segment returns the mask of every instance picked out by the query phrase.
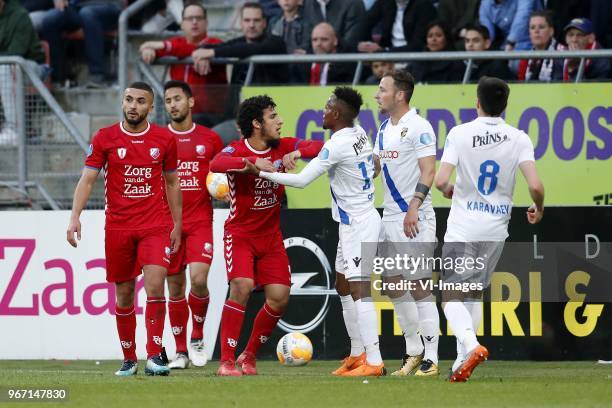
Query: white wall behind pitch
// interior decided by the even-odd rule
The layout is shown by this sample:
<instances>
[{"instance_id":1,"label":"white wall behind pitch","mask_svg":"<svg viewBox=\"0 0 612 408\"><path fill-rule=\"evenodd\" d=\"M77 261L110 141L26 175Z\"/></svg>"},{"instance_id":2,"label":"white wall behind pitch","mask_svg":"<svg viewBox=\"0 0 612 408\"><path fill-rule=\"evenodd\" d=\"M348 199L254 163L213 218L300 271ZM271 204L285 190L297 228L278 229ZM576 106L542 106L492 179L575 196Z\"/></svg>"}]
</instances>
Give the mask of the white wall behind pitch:
<instances>
[{"instance_id":1,"label":"white wall behind pitch","mask_svg":"<svg viewBox=\"0 0 612 408\"><path fill-rule=\"evenodd\" d=\"M100 267L86 269L86 263L104 259L104 211L84 211L81 217L82 229L82 238L77 249L71 247L66 240L66 231L70 213L66 211L0 211L0 359L123 359L117 335L114 315L107 310L100 314L92 314L93 309L84 307L84 295L88 287L106 283L104 269ZM204 328L205 342L210 357L216 341L221 313L227 290L227 282L222 249L223 224L227 216L227 210L214 210L214 257L208 281L211 300ZM137 352L139 358L146 358L144 316L141 312L137 317ZM91 297L94 307L115 303L106 289L97 289ZM174 356L175 347L167 316L163 342L170 357ZM144 309L146 297L143 288L138 295L138 305ZM50 308L68 304L73 306L58 313ZM46 289L50 302L44 302L42 296ZM64 283L68 290L52 285ZM28 251L32 251L30 260L26 259ZM72 268L72 279L66 277Z\"/></svg>"}]
</instances>

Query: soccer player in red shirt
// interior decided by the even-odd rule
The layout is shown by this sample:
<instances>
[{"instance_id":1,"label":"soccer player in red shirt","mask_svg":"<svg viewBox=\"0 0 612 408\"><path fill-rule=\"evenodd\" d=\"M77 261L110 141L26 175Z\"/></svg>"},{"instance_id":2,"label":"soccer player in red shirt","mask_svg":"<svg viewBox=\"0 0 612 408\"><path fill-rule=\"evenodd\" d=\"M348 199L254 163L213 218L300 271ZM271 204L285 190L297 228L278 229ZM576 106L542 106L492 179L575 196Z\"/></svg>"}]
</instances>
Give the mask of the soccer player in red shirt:
<instances>
[{"instance_id":1,"label":"soccer player in red shirt","mask_svg":"<svg viewBox=\"0 0 612 408\"><path fill-rule=\"evenodd\" d=\"M255 356L261 345L267 341L288 303L291 283L289 263L280 229L280 207L284 189L282 185L247 174L240 174L247 169L247 160L263 171L282 171L294 169L297 158L315 158L322 146L322 142L280 137L282 121L275 109L276 105L270 97L265 95L248 98L240 104L237 123L244 138L227 145L211 162L211 172L227 172L230 193L230 213L225 223L224 238L224 253L230 289L222 314L220 332L221 360L217 375L230 376L257 375ZM236 361L235 352L243 322L246 304L255 285L263 286L266 299L265 303L255 318L253 329L246 348Z\"/></svg>"},{"instance_id":2,"label":"soccer player in red shirt","mask_svg":"<svg viewBox=\"0 0 612 408\"><path fill-rule=\"evenodd\" d=\"M75 234L81 240L80 215L87 202L99 172L102 168L105 180L106 215L105 232L106 280L115 283L116 295L116 318L118 334L124 357L123 365L115 374L119 376L135 375L137 371L136 346L135 342L136 322L134 303L136 279L143 270L144 276L144 287L147 297L145 315L147 338L147 361L144 372L148 375L169 375L169 370L162 343L166 306L164 294L164 284L172 253L177 251L180 245L182 212L181 193L177 173L177 151L175 139L167 130L149 123L146 118L152 111L154 95L149 85L141 82L134 82L124 92L122 104L124 120L118 124L102 129L94 136L88 151L82 175L76 187L67 235L68 242L76 248Z\"/></svg>"},{"instance_id":3,"label":"soccer player in red shirt","mask_svg":"<svg viewBox=\"0 0 612 408\"><path fill-rule=\"evenodd\" d=\"M207 278L213 255L213 213L211 199L206 186L206 178L209 171L210 160L223 149L223 143L219 135L210 129L193 123L191 114L194 104L194 99L191 89L187 83L180 81L168 81L164 87L165 108L171 120L168 128L176 139L178 156L178 173L183 199L183 218L182 241L179 251L173 257L167 278L170 297L168 307L171 328L175 339L177 356L168 366L172 369L181 369L189 367L189 356L195 366L203 366L208 362L203 340L203 327L209 302L209 295L207 287ZM191 308L192 328L189 353L187 347L187 324L189 317L189 308ZM189 264L191 287L187 301L185 297L186 286L185 269Z\"/></svg>"}]
</instances>

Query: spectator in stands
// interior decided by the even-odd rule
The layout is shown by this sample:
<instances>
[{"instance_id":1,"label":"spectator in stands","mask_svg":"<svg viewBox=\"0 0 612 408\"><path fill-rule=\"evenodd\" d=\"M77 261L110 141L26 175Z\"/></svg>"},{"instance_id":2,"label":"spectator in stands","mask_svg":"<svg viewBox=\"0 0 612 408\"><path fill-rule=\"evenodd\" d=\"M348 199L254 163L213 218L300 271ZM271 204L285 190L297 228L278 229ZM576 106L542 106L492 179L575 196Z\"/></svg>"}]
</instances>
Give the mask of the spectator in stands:
<instances>
[{"instance_id":1,"label":"spectator in stands","mask_svg":"<svg viewBox=\"0 0 612 408\"><path fill-rule=\"evenodd\" d=\"M569 24L564 27L565 43L566 41L569 50L593 50L601 48L594 35L592 22L588 19L584 18L574 18ZM610 70L610 59L604 58L598 58L594 59L589 59L585 60L583 79L601 79L606 78ZM573 81L576 77L580 63L580 59L565 59L563 65L562 81Z\"/></svg>"},{"instance_id":2,"label":"spectator in stands","mask_svg":"<svg viewBox=\"0 0 612 408\"><path fill-rule=\"evenodd\" d=\"M0 0L0 56L19 56L25 58L26 62L42 80L48 72L48 67L44 67L44 55L37 35L33 27L27 11L21 5L18 0ZM17 109L15 97L17 93L15 79L15 65L0 65L0 102L3 108L3 120L0 124L0 144L14 144L17 140Z\"/></svg>"},{"instance_id":3,"label":"spectator in stands","mask_svg":"<svg viewBox=\"0 0 612 408\"><path fill-rule=\"evenodd\" d=\"M40 30L42 26L42 22L46 11L54 8L54 4L53 0L22 0L21 2L23 6L29 13L30 18L33 26L36 31Z\"/></svg>"},{"instance_id":4,"label":"spectator in stands","mask_svg":"<svg viewBox=\"0 0 612 408\"><path fill-rule=\"evenodd\" d=\"M528 60L520 60L517 67L516 63L511 63L511 68L516 70L518 79L522 81L549 81L562 79L562 61L558 59L530 59ZM552 51L560 49L554 37L554 29L552 17L550 11L544 10L532 12L529 19L529 30L530 40L533 46L532 50L541 51L547 50Z\"/></svg>"},{"instance_id":5,"label":"spectator in stands","mask_svg":"<svg viewBox=\"0 0 612 408\"><path fill-rule=\"evenodd\" d=\"M552 17L557 41L561 42L565 41L563 34L564 28L573 18L589 16L591 9L590 0L541 0L545 9L550 10Z\"/></svg>"},{"instance_id":6,"label":"spectator in stands","mask_svg":"<svg viewBox=\"0 0 612 408\"><path fill-rule=\"evenodd\" d=\"M286 54L286 46L282 38L266 33L267 25L262 6L255 2L245 2L240 10L241 22L241 28L244 35L221 44L211 45L201 45L192 54L196 71L201 74L205 73L208 68L210 59L216 57L225 58L229 57L244 58L261 54ZM288 70L286 64L257 64L254 69L253 84L284 84L288 82ZM247 64L236 64L233 68L231 83L238 85L244 84L248 68Z\"/></svg>"},{"instance_id":7,"label":"spectator in stands","mask_svg":"<svg viewBox=\"0 0 612 408\"><path fill-rule=\"evenodd\" d=\"M287 52L291 54L305 54L309 48L310 44L310 37L313 27L310 22L304 19L303 12L300 7L302 0L277 0L283 13L276 17L271 18L268 28L270 34L283 38L286 45Z\"/></svg>"},{"instance_id":8,"label":"spectator in stands","mask_svg":"<svg viewBox=\"0 0 612 408\"><path fill-rule=\"evenodd\" d=\"M529 31L528 26L529 16L532 11L541 9L542 6L540 0L482 0L479 11L479 16L480 24L484 25L489 31L492 43L492 49L496 49L501 48L507 51L516 50L527 50L531 48L531 44L529 40Z\"/></svg>"},{"instance_id":9,"label":"spectator in stands","mask_svg":"<svg viewBox=\"0 0 612 408\"><path fill-rule=\"evenodd\" d=\"M483 76L495 77L506 80L517 79L509 69L507 60L472 60L472 67L469 82L477 82ZM486 27L479 25L469 25L463 28L464 33L465 50L469 52L476 52L489 51L491 44L488 31Z\"/></svg>"},{"instance_id":10,"label":"spectator in stands","mask_svg":"<svg viewBox=\"0 0 612 408\"><path fill-rule=\"evenodd\" d=\"M181 24L182 20L182 13L184 8L183 4L183 0L156 0L151 3L149 7L157 10L153 15L153 16L146 20L142 26L141 31L150 34L158 34L175 24Z\"/></svg>"},{"instance_id":11,"label":"spectator in stands","mask_svg":"<svg viewBox=\"0 0 612 408\"><path fill-rule=\"evenodd\" d=\"M591 0L591 10L590 15L593 23L594 33L597 39L601 44L603 48L612 48L612 1L608 0Z\"/></svg>"},{"instance_id":12,"label":"spectator in stands","mask_svg":"<svg viewBox=\"0 0 612 408\"><path fill-rule=\"evenodd\" d=\"M465 67L461 61L450 61L434 60L432 61L417 61L412 64L410 70L414 77L416 82L426 83L455 82L460 82L463 78ZM438 21L434 21L427 26L426 37L426 51L431 53L454 50L448 28L442 23Z\"/></svg>"},{"instance_id":13,"label":"spectator in stands","mask_svg":"<svg viewBox=\"0 0 612 408\"><path fill-rule=\"evenodd\" d=\"M376 52L383 51L398 52L421 51L425 48L426 28L436 17L436 10L432 4L431 0L377 0L367 13L365 19L365 30L369 34L378 24L382 24L382 35L379 43L368 41L360 42L357 49L361 52Z\"/></svg>"},{"instance_id":14,"label":"spectator in stands","mask_svg":"<svg viewBox=\"0 0 612 408\"><path fill-rule=\"evenodd\" d=\"M108 62L105 58L104 33L110 30L116 29L119 15L123 4L121 0L55 0L55 8L46 12L41 31L42 38L49 43L51 57L52 77L54 81L63 82L66 76L65 69L65 42L62 38L63 31L72 31L82 28L84 32L84 48L89 70L89 81L86 87L97 88L102 88L108 73Z\"/></svg>"},{"instance_id":15,"label":"spectator in stands","mask_svg":"<svg viewBox=\"0 0 612 408\"><path fill-rule=\"evenodd\" d=\"M259 2L262 6L266 18L270 21L277 18L283 14L282 6L275 0L259 0ZM300 6L303 0L299 0Z\"/></svg>"},{"instance_id":16,"label":"spectator in stands","mask_svg":"<svg viewBox=\"0 0 612 408\"><path fill-rule=\"evenodd\" d=\"M472 25L476 22L478 15L478 11L480 0L440 0L438 7L438 19L445 24L449 29L453 39L455 49L460 50L464 49L465 26Z\"/></svg>"},{"instance_id":17,"label":"spectator in stands","mask_svg":"<svg viewBox=\"0 0 612 408\"><path fill-rule=\"evenodd\" d=\"M394 69L394 63L387 61L375 61L371 63L371 67L372 75L367 78L365 82L366 85L379 85L380 81L384 75L393 71Z\"/></svg>"},{"instance_id":18,"label":"spectator in stands","mask_svg":"<svg viewBox=\"0 0 612 408\"><path fill-rule=\"evenodd\" d=\"M194 94L195 104L192 112L197 123L210 127L218 123L224 111L223 101L227 86L226 68L223 64L211 64L207 61L203 65L209 64L204 69L203 76L196 72L192 64L172 65L170 69L170 79L188 82ZM140 46L140 53L143 61L150 65L157 57L172 56L181 59L189 57L199 45L214 44L219 44L223 42L218 38L207 36L207 11L200 1L194 0L189 0L183 9L181 26L184 36L174 37L164 41L147 41Z\"/></svg>"},{"instance_id":19,"label":"spectator in stands","mask_svg":"<svg viewBox=\"0 0 612 408\"><path fill-rule=\"evenodd\" d=\"M351 83L353 79L355 70L355 63L316 62L309 65L301 78L306 78L306 82L313 86L324 86L334 84ZM340 42L331 24L323 22L316 25L312 32L311 38L313 53L318 55L327 54L333 54L341 52L340 46ZM303 82L298 78L293 78L293 82Z\"/></svg>"},{"instance_id":20,"label":"spectator in stands","mask_svg":"<svg viewBox=\"0 0 612 408\"><path fill-rule=\"evenodd\" d=\"M338 37L343 44L354 46L365 37L362 23L365 12L363 2L354 0L303 0L303 15L305 20L309 21L312 25L316 25L322 22L327 22L332 25Z\"/></svg>"}]
</instances>

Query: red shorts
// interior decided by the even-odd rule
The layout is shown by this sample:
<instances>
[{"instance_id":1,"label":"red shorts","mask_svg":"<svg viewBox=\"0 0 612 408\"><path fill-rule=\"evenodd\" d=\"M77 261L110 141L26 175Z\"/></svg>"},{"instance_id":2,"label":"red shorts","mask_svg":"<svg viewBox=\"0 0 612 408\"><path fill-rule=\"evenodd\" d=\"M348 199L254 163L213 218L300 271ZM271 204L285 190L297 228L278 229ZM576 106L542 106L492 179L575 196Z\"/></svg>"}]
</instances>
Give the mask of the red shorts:
<instances>
[{"instance_id":1,"label":"red shorts","mask_svg":"<svg viewBox=\"0 0 612 408\"><path fill-rule=\"evenodd\" d=\"M144 265L156 265L168 268L171 262L170 257L170 227L161 227L138 230L105 230L106 278L108 282L121 282L131 280L139 276Z\"/></svg>"},{"instance_id":2,"label":"red shorts","mask_svg":"<svg viewBox=\"0 0 612 408\"><path fill-rule=\"evenodd\" d=\"M289 262L284 245L282 235L280 231L274 234L250 237L226 235L224 239L224 253L228 277L228 281L238 278L249 278L255 280L255 285L264 286L270 284L282 284L291 287L291 276Z\"/></svg>"},{"instance_id":3,"label":"red shorts","mask_svg":"<svg viewBox=\"0 0 612 408\"><path fill-rule=\"evenodd\" d=\"M171 265L168 271L168 275L175 275L182 271L184 266L195 262L204 263L209 265L212 263L213 251L213 229L212 220L207 221L190 223L183 225L181 245L177 253L173 255Z\"/></svg>"}]
</instances>

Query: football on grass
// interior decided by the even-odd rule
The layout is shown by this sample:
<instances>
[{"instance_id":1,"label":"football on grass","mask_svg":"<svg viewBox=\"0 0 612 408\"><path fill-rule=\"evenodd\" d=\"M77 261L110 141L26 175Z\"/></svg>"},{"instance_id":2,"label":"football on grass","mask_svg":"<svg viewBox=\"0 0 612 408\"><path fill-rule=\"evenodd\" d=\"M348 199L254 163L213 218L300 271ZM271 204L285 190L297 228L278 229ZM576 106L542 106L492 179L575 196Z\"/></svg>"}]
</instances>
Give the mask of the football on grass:
<instances>
[{"instance_id":1,"label":"football on grass","mask_svg":"<svg viewBox=\"0 0 612 408\"><path fill-rule=\"evenodd\" d=\"M277 348L277 355L280 363L286 366L301 366L306 364L311 360L313 351L312 344L308 337L302 333L292 332L294 333L289 333L282 337L278 343Z\"/></svg>"}]
</instances>

